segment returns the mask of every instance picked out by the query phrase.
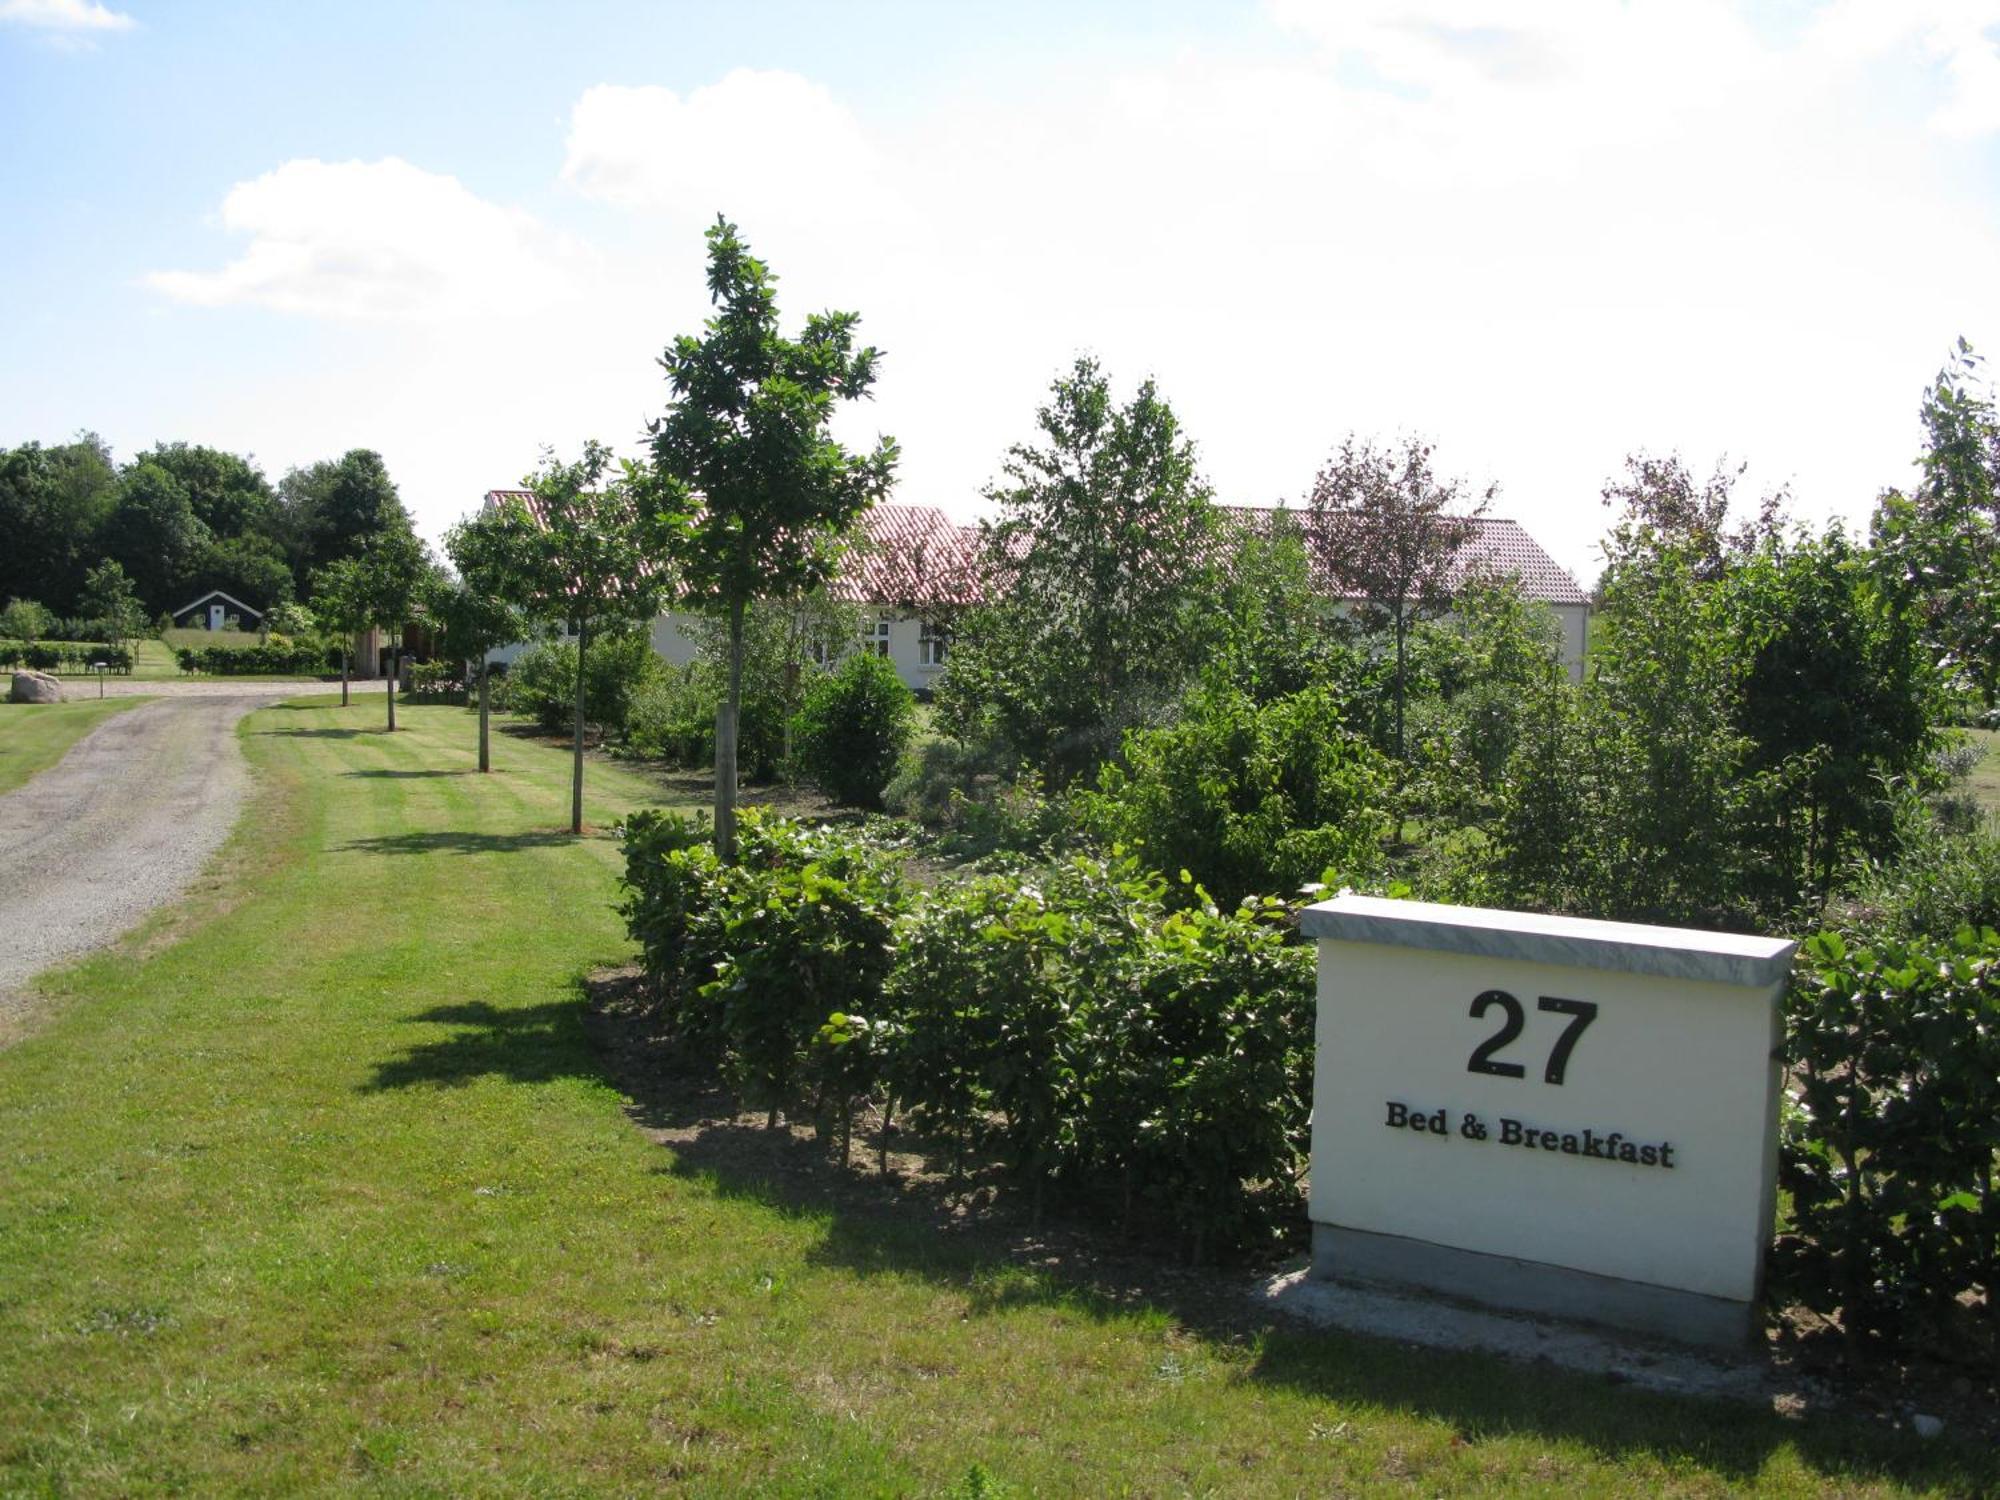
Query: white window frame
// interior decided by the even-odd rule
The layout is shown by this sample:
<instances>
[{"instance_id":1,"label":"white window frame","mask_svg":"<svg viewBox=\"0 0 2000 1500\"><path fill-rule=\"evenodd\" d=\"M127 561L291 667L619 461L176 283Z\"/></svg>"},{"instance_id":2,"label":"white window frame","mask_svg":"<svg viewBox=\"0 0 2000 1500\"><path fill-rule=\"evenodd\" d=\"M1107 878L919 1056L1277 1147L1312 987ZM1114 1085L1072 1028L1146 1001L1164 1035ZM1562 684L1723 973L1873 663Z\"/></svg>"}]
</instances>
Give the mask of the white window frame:
<instances>
[{"instance_id":1,"label":"white window frame","mask_svg":"<svg viewBox=\"0 0 2000 1500\"><path fill-rule=\"evenodd\" d=\"M921 622L919 645L919 665L936 668L944 665L949 651L950 643L950 633L948 629L932 621L926 620Z\"/></svg>"},{"instance_id":2,"label":"white window frame","mask_svg":"<svg viewBox=\"0 0 2000 1500\"><path fill-rule=\"evenodd\" d=\"M873 621L864 622L860 638L861 650L886 658L892 657L891 634L894 618L893 612L881 611Z\"/></svg>"}]
</instances>

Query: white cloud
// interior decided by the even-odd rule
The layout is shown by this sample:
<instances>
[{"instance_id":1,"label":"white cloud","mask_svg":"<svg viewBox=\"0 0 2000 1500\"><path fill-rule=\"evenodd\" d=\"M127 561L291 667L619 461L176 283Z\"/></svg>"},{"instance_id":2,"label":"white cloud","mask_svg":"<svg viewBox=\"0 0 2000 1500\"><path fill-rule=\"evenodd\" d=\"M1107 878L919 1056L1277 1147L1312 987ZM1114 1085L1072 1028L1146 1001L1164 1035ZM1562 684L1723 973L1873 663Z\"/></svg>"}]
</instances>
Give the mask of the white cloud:
<instances>
[{"instance_id":1,"label":"white cloud","mask_svg":"<svg viewBox=\"0 0 2000 1500\"><path fill-rule=\"evenodd\" d=\"M683 97L667 87L601 85L586 90L572 108L562 179L584 194L625 208L672 211L707 220L717 214L800 218L849 213L879 178L875 152L851 114L826 89L792 72L739 69Z\"/></svg>"},{"instance_id":2,"label":"white cloud","mask_svg":"<svg viewBox=\"0 0 2000 1500\"><path fill-rule=\"evenodd\" d=\"M217 271L155 271L146 282L177 301L206 306L249 303L287 312L342 319L428 320L535 311L564 295L567 279L563 262L575 254L523 212L486 202L449 176L427 172L393 157L374 162L295 159L228 192L220 216L224 228L251 238L242 256Z\"/></svg>"},{"instance_id":3,"label":"white cloud","mask_svg":"<svg viewBox=\"0 0 2000 1500\"><path fill-rule=\"evenodd\" d=\"M0 21L58 33L83 33L131 30L135 23L129 15L111 10L96 0L0 0Z\"/></svg>"}]
</instances>

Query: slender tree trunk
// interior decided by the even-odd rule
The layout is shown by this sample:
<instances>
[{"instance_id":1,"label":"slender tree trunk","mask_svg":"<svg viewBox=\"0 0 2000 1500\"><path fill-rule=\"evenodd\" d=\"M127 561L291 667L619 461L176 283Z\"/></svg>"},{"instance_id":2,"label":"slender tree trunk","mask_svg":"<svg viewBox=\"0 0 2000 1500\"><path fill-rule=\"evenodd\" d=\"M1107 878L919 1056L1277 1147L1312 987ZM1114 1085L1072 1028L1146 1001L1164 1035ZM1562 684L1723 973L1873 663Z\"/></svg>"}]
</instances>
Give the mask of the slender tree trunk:
<instances>
[{"instance_id":1,"label":"slender tree trunk","mask_svg":"<svg viewBox=\"0 0 2000 1500\"><path fill-rule=\"evenodd\" d=\"M728 688L724 702L718 709L716 743L714 837L717 856L725 863L733 863L736 851L737 747L743 664L744 604L740 598L732 601L730 611L730 650Z\"/></svg>"},{"instance_id":2,"label":"slender tree trunk","mask_svg":"<svg viewBox=\"0 0 2000 1500\"><path fill-rule=\"evenodd\" d=\"M1407 625L1404 612L1399 608L1396 614L1395 727L1397 761L1405 761L1405 646Z\"/></svg>"},{"instance_id":3,"label":"slender tree trunk","mask_svg":"<svg viewBox=\"0 0 2000 1500\"><path fill-rule=\"evenodd\" d=\"M342 708L349 707L349 682L352 651L351 637L345 645L341 654L341 672Z\"/></svg>"},{"instance_id":4,"label":"slender tree trunk","mask_svg":"<svg viewBox=\"0 0 2000 1500\"><path fill-rule=\"evenodd\" d=\"M479 718L478 741L478 770L482 773L490 772L489 735L489 664L482 655L478 675L478 706Z\"/></svg>"},{"instance_id":5,"label":"slender tree trunk","mask_svg":"<svg viewBox=\"0 0 2000 1500\"><path fill-rule=\"evenodd\" d=\"M578 619L578 665L574 717L571 833L578 836L582 833L583 807L585 697L586 678L585 670L588 635L587 620Z\"/></svg>"},{"instance_id":6,"label":"slender tree trunk","mask_svg":"<svg viewBox=\"0 0 2000 1500\"><path fill-rule=\"evenodd\" d=\"M390 671L387 680L387 727L390 732L396 731L396 693L400 671L400 650L391 652Z\"/></svg>"}]
</instances>

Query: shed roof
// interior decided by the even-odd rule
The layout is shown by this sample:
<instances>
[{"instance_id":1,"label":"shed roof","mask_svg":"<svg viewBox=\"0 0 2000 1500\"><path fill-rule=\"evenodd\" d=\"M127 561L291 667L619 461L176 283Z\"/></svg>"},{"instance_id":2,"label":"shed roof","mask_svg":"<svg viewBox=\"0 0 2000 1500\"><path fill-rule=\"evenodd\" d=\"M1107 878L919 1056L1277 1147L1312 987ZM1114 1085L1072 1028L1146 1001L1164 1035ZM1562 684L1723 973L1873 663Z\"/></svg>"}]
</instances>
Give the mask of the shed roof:
<instances>
[{"instance_id":1,"label":"shed roof","mask_svg":"<svg viewBox=\"0 0 2000 1500\"><path fill-rule=\"evenodd\" d=\"M239 611L263 618L265 612L248 605L220 590L216 589L208 592L191 602L171 612L172 616L179 616L206 604L211 600L219 598L234 606Z\"/></svg>"}]
</instances>

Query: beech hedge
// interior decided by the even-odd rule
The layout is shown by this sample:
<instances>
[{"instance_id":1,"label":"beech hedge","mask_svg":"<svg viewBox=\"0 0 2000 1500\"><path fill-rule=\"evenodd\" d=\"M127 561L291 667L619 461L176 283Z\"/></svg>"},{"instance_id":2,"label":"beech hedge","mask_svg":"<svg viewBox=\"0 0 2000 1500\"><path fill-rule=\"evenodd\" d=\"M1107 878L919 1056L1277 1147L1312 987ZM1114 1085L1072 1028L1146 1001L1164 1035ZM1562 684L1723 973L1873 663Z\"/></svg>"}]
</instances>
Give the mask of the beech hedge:
<instances>
[{"instance_id":1,"label":"beech hedge","mask_svg":"<svg viewBox=\"0 0 2000 1500\"><path fill-rule=\"evenodd\" d=\"M1124 1228L1141 1221L1170 1232L1196 1261L1265 1243L1298 1221L1310 1093L1313 963L1310 950L1287 941L1291 913L1281 902L1251 899L1227 913L1202 900L1171 910L1164 880L1127 859L1076 858L1032 875L990 876L929 891L902 880L893 858L840 831L744 811L735 867L716 861L701 823L649 812L626 823L625 918L641 950L664 1028L687 1063L721 1067L770 1114L812 1115L845 1161L856 1112L873 1106L886 1128L901 1111L962 1176L974 1165L996 1160L1039 1211L1051 1199Z\"/></svg>"},{"instance_id":2,"label":"beech hedge","mask_svg":"<svg viewBox=\"0 0 2000 1500\"><path fill-rule=\"evenodd\" d=\"M1823 1313L1838 1310L1849 1336L1888 1343L1922 1341L1937 1349L1993 1347L2000 1290L2000 1194L1996 1194L1996 1153L2000 1153L2000 932L1964 927L1949 940L1921 939L1854 945L1830 931L1805 942L1788 1000L1789 1097L1781 1167L1795 1233L1779 1246L1778 1267L1788 1292Z\"/></svg>"}]
</instances>

